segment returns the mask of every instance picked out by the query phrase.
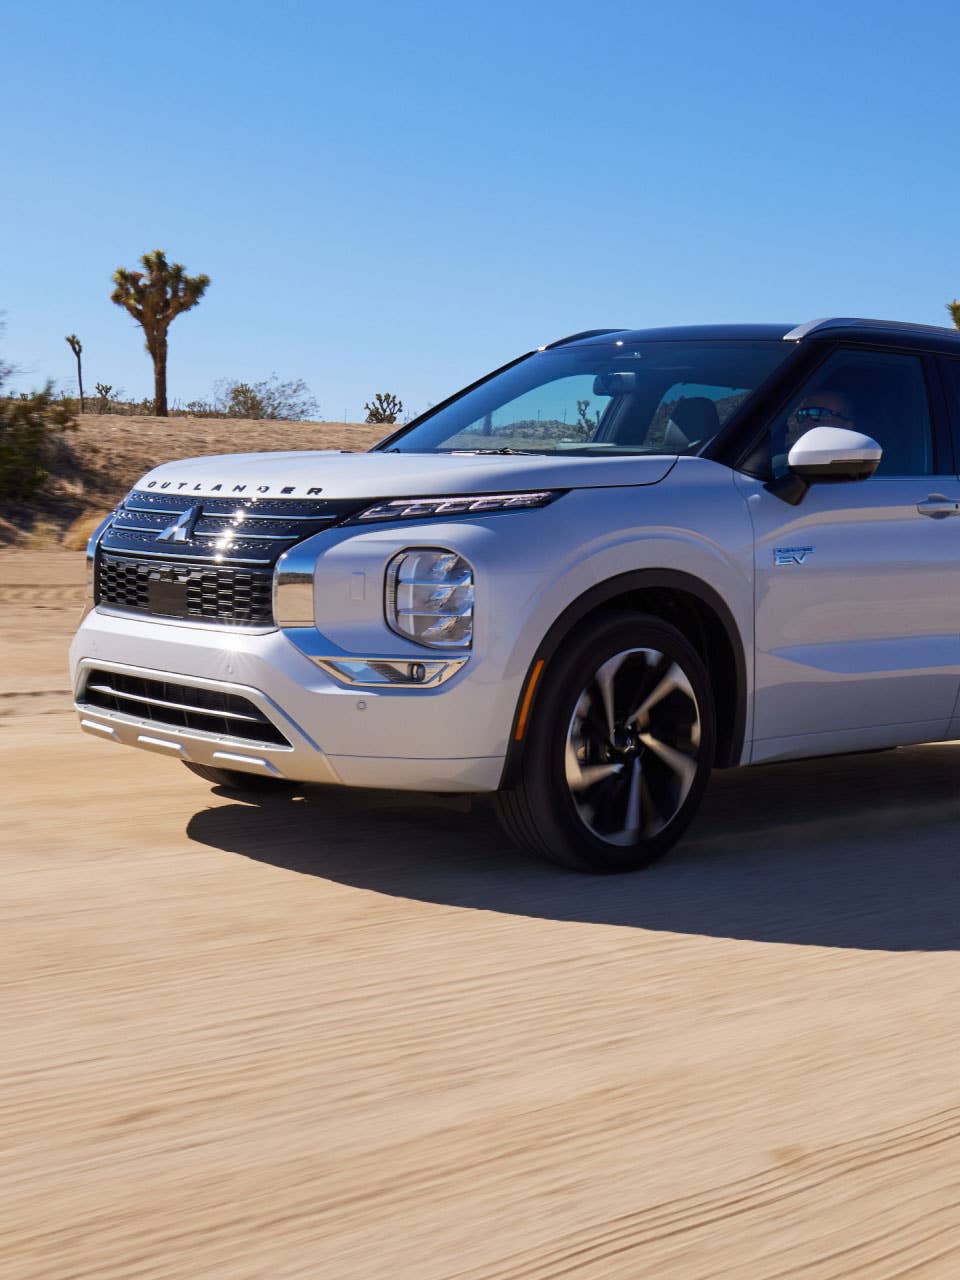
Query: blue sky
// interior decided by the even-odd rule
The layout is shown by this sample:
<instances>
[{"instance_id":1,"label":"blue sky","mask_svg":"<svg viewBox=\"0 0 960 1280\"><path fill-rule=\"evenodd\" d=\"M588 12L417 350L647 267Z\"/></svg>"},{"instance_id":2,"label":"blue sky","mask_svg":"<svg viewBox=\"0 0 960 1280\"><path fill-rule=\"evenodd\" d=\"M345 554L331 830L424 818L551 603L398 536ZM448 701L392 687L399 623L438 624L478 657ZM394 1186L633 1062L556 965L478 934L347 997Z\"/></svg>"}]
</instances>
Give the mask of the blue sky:
<instances>
[{"instance_id":1,"label":"blue sky","mask_svg":"<svg viewBox=\"0 0 960 1280\"><path fill-rule=\"evenodd\" d=\"M960 293L960 170L956 135L960 4L939 0L916 6L882 0L783 5L685 0L653 5L395 3L340 4L209 0L72 4L31 1L5 10L0 101L3 130L0 208L0 309L7 314L2 353L22 368L21 386L51 377L69 385L74 366L62 335L75 331L84 342L85 382L107 381L138 397L152 392L151 367L138 329L109 299L111 271L155 247L213 280L205 300L170 328L170 398L208 396L219 378L304 377L327 418L356 417L373 391L390 389L417 411L523 350L580 328L728 320L800 320L837 312L948 324L944 303Z\"/></svg>"}]
</instances>

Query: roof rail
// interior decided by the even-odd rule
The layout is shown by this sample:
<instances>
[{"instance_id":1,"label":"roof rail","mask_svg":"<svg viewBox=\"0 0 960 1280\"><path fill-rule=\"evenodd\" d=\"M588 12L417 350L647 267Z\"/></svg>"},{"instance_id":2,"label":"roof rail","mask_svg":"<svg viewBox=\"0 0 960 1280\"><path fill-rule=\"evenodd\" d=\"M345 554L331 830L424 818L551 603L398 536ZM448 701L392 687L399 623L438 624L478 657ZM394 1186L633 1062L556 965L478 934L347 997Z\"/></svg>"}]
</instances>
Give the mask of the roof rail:
<instances>
[{"instance_id":1,"label":"roof rail","mask_svg":"<svg viewBox=\"0 0 960 1280\"><path fill-rule=\"evenodd\" d=\"M617 328L603 328L587 330L572 334L536 348L540 351L552 349L580 340L591 337L620 332L628 332L623 327Z\"/></svg>"},{"instance_id":2,"label":"roof rail","mask_svg":"<svg viewBox=\"0 0 960 1280\"><path fill-rule=\"evenodd\" d=\"M795 327L782 336L784 341L799 341L816 332L824 332L849 328L864 328L885 331L896 331L905 330L951 335L960 338L960 332L945 326L937 326L913 323L849 317L830 317L817 319Z\"/></svg>"}]
</instances>

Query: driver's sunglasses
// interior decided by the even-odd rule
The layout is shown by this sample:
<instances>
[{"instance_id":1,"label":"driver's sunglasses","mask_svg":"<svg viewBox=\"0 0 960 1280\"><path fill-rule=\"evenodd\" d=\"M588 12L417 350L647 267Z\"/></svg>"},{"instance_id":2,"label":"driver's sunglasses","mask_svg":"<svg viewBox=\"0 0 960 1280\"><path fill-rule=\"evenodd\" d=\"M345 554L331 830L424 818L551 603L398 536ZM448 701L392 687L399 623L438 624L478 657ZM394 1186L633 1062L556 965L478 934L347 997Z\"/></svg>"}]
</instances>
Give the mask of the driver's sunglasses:
<instances>
[{"instance_id":1,"label":"driver's sunglasses","mask_svg":"<svg viewBox=\"0 0 960 1280\"><path fill-rule=\"evenodd\" d=\"M818 406L810 406L797 409L795 415L798 420L819 421L828 418L849 422L853 420L849 416L830 408Z\"/></svg>"}]
</instances>

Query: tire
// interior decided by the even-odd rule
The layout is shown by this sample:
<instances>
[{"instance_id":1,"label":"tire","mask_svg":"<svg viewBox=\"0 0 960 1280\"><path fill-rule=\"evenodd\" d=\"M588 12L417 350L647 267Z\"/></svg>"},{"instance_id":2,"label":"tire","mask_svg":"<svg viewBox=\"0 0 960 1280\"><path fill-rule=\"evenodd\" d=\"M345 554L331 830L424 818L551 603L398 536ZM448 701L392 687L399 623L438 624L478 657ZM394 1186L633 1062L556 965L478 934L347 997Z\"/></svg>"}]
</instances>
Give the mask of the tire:
<instances>
[{"instance_id":1,"label":"tire","mask_svg":"<svg viewBox=\"0 0 960 1280\"><path fill-rule=\"evenodd\" d=\"M496 794L495 805L502 824L515 843L553 862L578 871L607 874L640 869L664 855L680 838L699 806L713 764L716 734L714 701L705 665L691 644L676 628L652 616L619 612L599 616L577 631L547 666L534 706L515 787Z\"/></svg>"},{"instance_id":2,"label":"tire","mask_svg":"<svg viewBox=\"0 0 960 1280\"><path fill-rule=\"evenodd\" d=\"M183 761L186 768L208 782L231 791L263 794L278 793L295 788L297 784L287 779L279 778L237 770L230 770Z\"/></svg>"}]
</instances>

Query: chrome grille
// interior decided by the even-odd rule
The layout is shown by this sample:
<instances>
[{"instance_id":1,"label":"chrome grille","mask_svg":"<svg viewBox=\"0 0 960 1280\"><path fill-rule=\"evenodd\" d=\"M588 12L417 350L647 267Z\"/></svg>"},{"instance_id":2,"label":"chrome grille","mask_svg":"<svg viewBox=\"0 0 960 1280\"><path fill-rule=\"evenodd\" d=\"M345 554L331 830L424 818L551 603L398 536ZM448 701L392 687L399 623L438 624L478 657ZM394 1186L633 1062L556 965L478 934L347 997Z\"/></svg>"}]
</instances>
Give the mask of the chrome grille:
<instances>
[{"instance_id":1,"label":"chrome grille","mask_svg":"<svg viewBox=\"0 0 960 1280\"><path fill-rule=\"evenodd\" d=\"M134 490L127 496L100 542L103 550L150 558L272 566L285 550L367 504L354 501L198 497ZM161 534L193 507L197 512L188 536L181 541L160 541Z\"/></svg>"},{"instance_id":2,"label":"chrome grille","mask_svg":"<svg viewBox=\"0 0 960 1280\"><path fill-rule=\"evenodd\" d=\"M99 542L96 570L96 603L148 615L239 625L272 625L272 573L277 560L286 550L359 510L366 502L313 499L196 497L135 489L127 496ZM184 516L186 525L175 536L161 537Z\"/></svg>"},{"instance_id":3,"label":"chrome grille","mask_svg":"<svg viewBox=\"0 0 960 1280\"><path fill-rule=\"evenodd\" d=\"M287 747L291 745L281 731L248 699L233 693L184 685L171 680L147 678L111 671L94 669L89 672L78 702L89 709L129 715L169 729L184 729L258 744Z\"/></svg>"}]
</instances>

